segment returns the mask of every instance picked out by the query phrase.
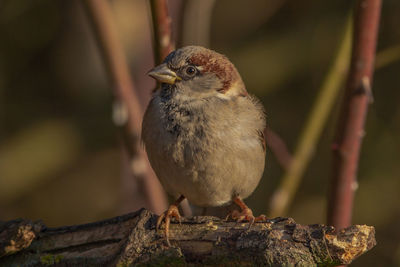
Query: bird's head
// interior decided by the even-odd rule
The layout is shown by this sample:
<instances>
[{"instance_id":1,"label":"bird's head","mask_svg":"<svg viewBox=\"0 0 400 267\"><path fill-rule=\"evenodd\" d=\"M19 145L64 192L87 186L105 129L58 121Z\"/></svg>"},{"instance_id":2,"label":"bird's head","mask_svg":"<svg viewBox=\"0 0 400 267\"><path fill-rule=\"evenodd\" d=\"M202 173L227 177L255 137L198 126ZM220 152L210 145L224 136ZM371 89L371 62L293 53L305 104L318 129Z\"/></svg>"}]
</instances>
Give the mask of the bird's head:
<instances>
[{"instance_id":1,"label":"bird's head","mask_svg":"<svg viewBox=\"0 0 400 267\"><path fill-rule=\"evenodd\" d=\"M198 46L187 46L170 53L161 64L152 69L148 74L162 84L162 88L169 88L177 94L186 96L184 98L203 98L213 96L227 99L238 96L247 96L247 92L243 82L237 70L227 57L214 51Z\"/></svg>"}]
</instances>

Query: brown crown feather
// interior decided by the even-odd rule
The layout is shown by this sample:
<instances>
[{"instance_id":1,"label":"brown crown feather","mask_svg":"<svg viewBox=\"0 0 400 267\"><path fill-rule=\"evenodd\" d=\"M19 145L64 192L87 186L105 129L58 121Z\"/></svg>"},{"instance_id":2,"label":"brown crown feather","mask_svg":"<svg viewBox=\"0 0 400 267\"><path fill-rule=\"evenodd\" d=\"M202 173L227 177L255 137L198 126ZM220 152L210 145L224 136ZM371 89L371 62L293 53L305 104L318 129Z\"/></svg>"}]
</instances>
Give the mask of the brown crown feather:
<instances>
[{"instance_id":1,"label":"brown crown feather","mask_svg":"<svg viewBox=\"0 0 400 267\"><path fill-rule=\"evenodd\" d=\"M242 81L236 69L232 63L223 55L210 51L206 53L199 53L195 54L189 59L189 63L197 66L201 66L202 68L201 72L204 73L209 72L214 73L221 79L222 83L222 88L217 91L224 94L231 88L232 84L237 81ZM247 96L247 92L243 84L243 89L241 90L240 95Z\"/></svg>"}]
</instances>

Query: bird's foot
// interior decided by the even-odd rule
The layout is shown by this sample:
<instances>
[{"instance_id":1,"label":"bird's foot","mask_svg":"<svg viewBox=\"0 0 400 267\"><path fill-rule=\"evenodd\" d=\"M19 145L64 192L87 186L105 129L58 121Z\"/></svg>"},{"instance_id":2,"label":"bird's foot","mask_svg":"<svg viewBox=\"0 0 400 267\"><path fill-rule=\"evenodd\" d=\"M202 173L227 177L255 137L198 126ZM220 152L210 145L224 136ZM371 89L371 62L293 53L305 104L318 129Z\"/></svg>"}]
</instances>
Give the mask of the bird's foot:
<instances>
[{"instance_id":1,"label":"bird's foot","mask_svg":"<svg viewBox=\"0 0 400 267\"><path fill-rule=\"evenodd\" d=\"M254 216L252 211L240 198L236 197L232 200L241 208L241 211L235 210L232 211L226 218L227 221L230 217L234 220L238 222L246 222L244 221L250 222L249 227L255 222L265 222L267 221L267 217L265 215L261 215L257 217Z\"/></svg>"},{"instance_id":2,"label":"bird's foot","mask_svg":"<svg viewBox=\"0 0 400 267\"><path fill-rule=\"evenodd\" d=\"M228 215L226 219L227 221L229 218L229 217L238 222L244 222L246 221L252 224L255 222L263 222L267 221L267 217L265 215L261 215L256 217L254 216L252 210L248 208L244 209L242 211L234 210L229 214Z\"/></svg>"},{"instance_id":3,"label":"bird's foot","mask_svg":"<svg viewBox=\"0 0 400 267\"><path fill-rule=\"evenodd\" d=\"M166 211L158 217L156 227L156 229L160 229L161 225L164 220L165 224L165 230L164 232L165 236L168 246L171 246L169 239L169 229L171 217L174 218L176 218L179 223L181 223L181 217L177 206L175 205L170 205L170 206L167 211Z\"/></svg>"},{"instance_id":4,"label":"bird's foot","mask_svg":"<svg viewBox=\"0 0 400 267\"><path fill-rule=\"evenodd\" d=\"M184 198L182 195L174 204L170 205L168 209L162 214L158 217L156 225L156 229L160 229L161 225L164 220L165 224L165 230L164 232L165 236L168 246L171 246L169 239L169 229L171 218L175 218L180 224L181 222L181 216L178 208L179 204Z\"/></svg>"}]
</instances>

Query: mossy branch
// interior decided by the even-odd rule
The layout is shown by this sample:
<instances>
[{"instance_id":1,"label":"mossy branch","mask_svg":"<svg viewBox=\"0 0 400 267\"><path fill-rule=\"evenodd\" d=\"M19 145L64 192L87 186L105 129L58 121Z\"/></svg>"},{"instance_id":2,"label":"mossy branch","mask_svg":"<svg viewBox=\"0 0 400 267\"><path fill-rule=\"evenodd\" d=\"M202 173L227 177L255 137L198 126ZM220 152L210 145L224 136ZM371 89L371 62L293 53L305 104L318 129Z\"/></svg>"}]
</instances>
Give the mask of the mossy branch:
<instances>
[{"instance_id":1,"label":"mossy branch","mask_svg":"<svg viewBox=\"0 0 400 267\"><path fill-rule=\"evenodd\" d=\"M290 218L276 218L264 223L256 223L249 229L248 223L226 222L214 217L195 217L183 220L182 224L172 223L170 230L171 247L166 246L162 231L155 231L156 216L143 208L137 212L90 224L53 228L47 228L43 223L24 220L15 220L0 224L0 266L41 266L45 265L80 266L84 265L103 266L157 265L184 266L188 264L201 266L205 264L223 266L259 265L276 266L304 266L349 264L357 257L369 250L376 244L374 227L362 225L351 226L337 233L333 227L321 225L300 225Z\"/></svg>"}]
</instances>

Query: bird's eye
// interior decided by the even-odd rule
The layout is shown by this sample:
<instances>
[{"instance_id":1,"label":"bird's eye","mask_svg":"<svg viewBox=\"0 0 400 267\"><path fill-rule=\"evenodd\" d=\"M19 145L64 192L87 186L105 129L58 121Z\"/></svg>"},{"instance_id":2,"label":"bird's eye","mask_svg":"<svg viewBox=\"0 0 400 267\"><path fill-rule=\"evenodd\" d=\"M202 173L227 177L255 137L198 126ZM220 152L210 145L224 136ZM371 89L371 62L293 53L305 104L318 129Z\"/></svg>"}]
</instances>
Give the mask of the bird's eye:
<instances>
[{"instance_id":1,"label":"bird's eye","mask_svg":"<svg viewBox=\"0 0 400 267\"><path fill-rule=\"evenodd\" d=\"M192 66L188 66L185 70L185 71L187 75L192 76L196 73L196 68Z\"/></svg>"}]
</instances>

